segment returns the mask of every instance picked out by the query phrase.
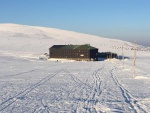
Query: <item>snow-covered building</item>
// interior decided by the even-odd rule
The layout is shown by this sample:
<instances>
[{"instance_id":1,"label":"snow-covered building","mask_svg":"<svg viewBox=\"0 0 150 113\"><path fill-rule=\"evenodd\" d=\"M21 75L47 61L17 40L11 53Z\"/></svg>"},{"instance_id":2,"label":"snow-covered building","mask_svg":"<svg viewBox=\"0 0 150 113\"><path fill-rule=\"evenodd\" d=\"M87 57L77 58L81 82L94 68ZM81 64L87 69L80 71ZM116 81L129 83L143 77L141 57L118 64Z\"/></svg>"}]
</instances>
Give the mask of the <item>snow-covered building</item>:
<instances>
[{"instance_id":1,"label":"snow-covered building","mask_svg":"<svg viewBox=\"0 0 150 113\"><path fill-rule=\"evenodd\" d=\"M83 61L93 61L97 60L98 49L89 45L90 44L87 44L83 45L53 45L53 46L49 48L49 58L53 58L66 59L72 60Z\"/></svg>"}]
</instances>

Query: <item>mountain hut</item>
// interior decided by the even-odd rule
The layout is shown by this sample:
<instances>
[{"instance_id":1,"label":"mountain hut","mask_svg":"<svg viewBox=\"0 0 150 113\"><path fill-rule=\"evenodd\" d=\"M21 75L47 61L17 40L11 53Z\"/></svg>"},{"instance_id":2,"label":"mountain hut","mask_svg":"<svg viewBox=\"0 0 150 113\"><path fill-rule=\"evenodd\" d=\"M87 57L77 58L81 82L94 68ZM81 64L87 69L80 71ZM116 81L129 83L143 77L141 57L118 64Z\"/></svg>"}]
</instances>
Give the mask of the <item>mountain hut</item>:
<instances>
[{"instance_id":1,"label":"mountain hut","mask_svg":"<svg viewBox=\"0 0 150 113\"><path fill-rule=\"evenodd\" d=\"M53 46L49 48L49 58L67 59L71 60L82 61L96 61L97 59L98 49L89 45L90 44L86 44L84 45L53 45Z\"/></svg>"}]
</instances>

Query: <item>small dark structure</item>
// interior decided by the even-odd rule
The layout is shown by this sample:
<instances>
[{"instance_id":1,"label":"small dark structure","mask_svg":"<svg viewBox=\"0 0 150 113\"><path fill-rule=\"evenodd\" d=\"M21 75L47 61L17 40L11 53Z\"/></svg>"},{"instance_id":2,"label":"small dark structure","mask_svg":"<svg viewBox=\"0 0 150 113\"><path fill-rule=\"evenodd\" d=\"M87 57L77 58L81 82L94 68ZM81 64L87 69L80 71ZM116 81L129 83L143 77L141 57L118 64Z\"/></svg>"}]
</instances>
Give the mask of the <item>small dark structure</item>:
<instances>
[{"instance_id":1,"label":"small dark structure","mask_svg":"<svg viewBox=\"0 0 150 113\"><path fill-rule=\"evenodd\" d=\"M49 49L49 58L55 58L66 59L80 61L96 61L97 59L98 49L89 45L90 44L86 44L84 45L54 45L50 48Z\"/></svg>"},{"instance_id":2,"label":"small dark structure","mask_svg":"<svg viewBox=\"0 0 150 113\"><path fill-rule=\"evenodd\" d=\"M111 58L117 58L117 54L116 53L108 52L101 52L103 53L98 53L98 58L106 59Z\"/></svg>"}]
</instances>

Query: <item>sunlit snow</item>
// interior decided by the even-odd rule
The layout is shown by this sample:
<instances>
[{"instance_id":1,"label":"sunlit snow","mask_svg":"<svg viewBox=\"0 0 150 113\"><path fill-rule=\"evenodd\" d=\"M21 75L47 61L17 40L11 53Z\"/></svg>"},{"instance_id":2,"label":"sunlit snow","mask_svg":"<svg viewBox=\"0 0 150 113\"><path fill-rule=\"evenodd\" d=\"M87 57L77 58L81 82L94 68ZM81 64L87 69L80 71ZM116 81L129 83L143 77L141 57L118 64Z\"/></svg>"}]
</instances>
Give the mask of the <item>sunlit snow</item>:
<instances>
[{"instance_id":1,"label":"sunlit snow","mask_svg":"<svg viewBox=\"0 0 150 113\"><path fill-rule=\"evenodd\" d=\"M133 78L133 50L134 44L129 42L113 39L104 38L96 36L78 33L71 31L66 31L57 29L22 25L10 24L0 24L0 95L0 113L74 113L150 113L150 48L138 45L136 61L136 69L135 78ZM94 47L99 48L99 52L105 52L109 51L117 53L120 57L122 54L122 45L124 48L125 59L123 64L123 60L119 59L115 59L100 61L84 62L60 59L43 59L43 55L48 52L49 47L58 44L89 44Z\"/></svg>"}]
</instances>

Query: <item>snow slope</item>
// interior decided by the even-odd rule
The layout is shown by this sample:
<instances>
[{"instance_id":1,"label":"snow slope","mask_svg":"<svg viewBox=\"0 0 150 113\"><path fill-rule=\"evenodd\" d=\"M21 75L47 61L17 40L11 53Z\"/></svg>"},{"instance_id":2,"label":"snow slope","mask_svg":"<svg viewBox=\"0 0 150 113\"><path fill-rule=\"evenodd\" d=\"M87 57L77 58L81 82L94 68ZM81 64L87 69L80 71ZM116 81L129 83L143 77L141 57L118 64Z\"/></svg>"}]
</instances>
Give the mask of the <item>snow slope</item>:
<instances>
[{"instance_id":1,"label":"snow slope","mask_svg":"<svg viewBox=\"0 0 150 113\"><path fill-rule=\"evenodd\" d=\"M133 51L132 49L134 45L129 42L113 39L104 38L90 35L50 28L11 24L0 24L0 94L0 112L5 113L19 113L23 112L30 113L70 113L74 112L81 113L142 113L150 113L150 52L150 48L138 45L136 68L136 78L132 78ZM67 61L64 60L57 62L53 60L39 60L38 56L48 52L48 48L55 44L89 44L100 49L98 51L112 51L121 55L122 51L121 47L124 46L124 54L129 59L125 59L123 67L123 61L114 59L106 61L94 62L89 62Z\"/></svg>"},{"instance_id":2,"label":"snow slope","mask_svg":"<svg viewBox=\"0 0 150 113\"><path fill-rule=\"evenodd\" d=\"M2 51L18 52L39 53L47 52L49 47L50 47L55 44L90 44L100 49L100 51L104 51L107 50L108 52L108 46L113 45L121 46L124 45L132 46L132 44L128 42L113 39L109 39L95 36L78 33L70 31L66 31L57 29L49 28L38 27L21 25L11 24L0 24L0 29L1 43L0 47ZM105 50L101 50L102 47L106 49Z\"/></svg>"}]
</instances>

